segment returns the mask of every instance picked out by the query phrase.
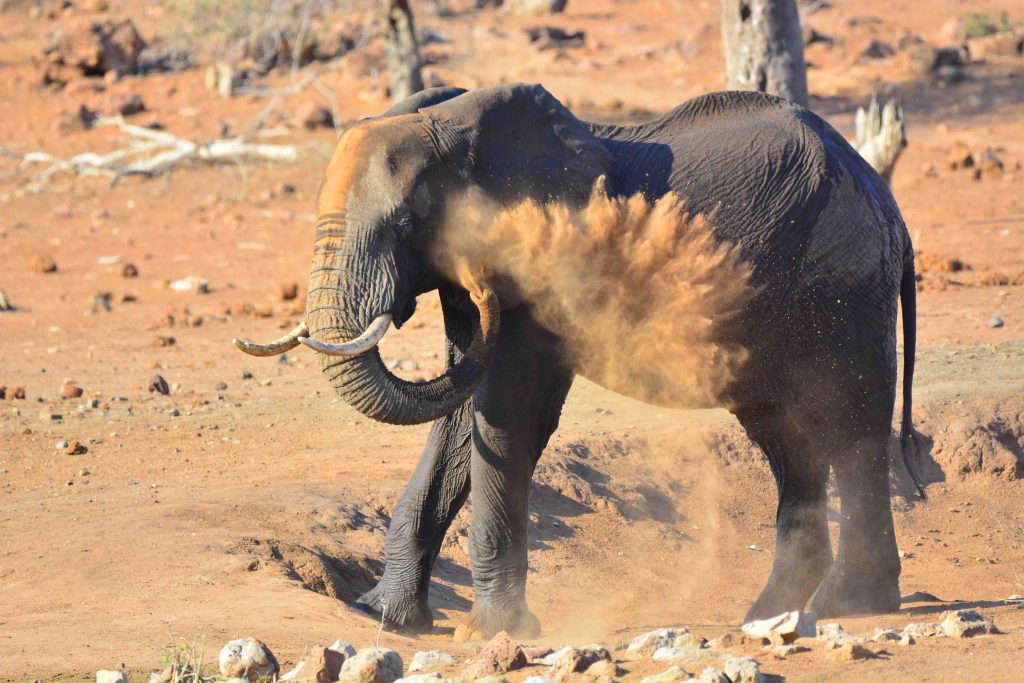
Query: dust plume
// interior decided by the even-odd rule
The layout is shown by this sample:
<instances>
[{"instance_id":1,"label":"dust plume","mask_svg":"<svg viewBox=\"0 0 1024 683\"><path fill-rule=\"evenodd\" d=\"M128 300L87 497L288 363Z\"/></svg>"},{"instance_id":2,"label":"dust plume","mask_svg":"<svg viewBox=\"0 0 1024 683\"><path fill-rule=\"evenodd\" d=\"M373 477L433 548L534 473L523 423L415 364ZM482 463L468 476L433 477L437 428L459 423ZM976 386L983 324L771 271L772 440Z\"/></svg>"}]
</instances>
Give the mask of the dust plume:
<instances>
[{"instance_id":1,"label":"dust plume","mask_svg":"<svg viewBox=\"0 0 1024 683\"><path fill-rule=\"evenodd\" d=\"M719 326L739 312L747 300L750 269L733 246L717 243L704 216L684 214L684 202L672 193L651 204L640 194L627 198L609 198L602 179L597 181L588 204L580 209L530 200L501 211L478 192L472 192L450 205L435 255L440 266L469 288L476 280L509 284L517 297L532 304L541 323L564 338L579 373L608 388L647 402L676 407L715 406L746 356L743 349L718 337Z\"/></svg>"}]
</instances>

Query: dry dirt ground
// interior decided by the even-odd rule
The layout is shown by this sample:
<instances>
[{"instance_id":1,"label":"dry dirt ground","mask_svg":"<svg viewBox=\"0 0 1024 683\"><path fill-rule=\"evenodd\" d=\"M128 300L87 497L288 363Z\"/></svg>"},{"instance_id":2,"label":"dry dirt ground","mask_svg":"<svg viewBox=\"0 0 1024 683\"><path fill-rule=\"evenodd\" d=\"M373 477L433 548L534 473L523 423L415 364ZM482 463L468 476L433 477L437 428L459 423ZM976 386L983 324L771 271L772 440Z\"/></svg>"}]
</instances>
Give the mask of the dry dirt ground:
<instances>
[{"instance_id":1,"label":"dry dirt ground","mask_svg":"<svg viewBox=\"0 0 1024 683\"><path fill-rule=\"evenodd\" d=\"M124 668L143 681L171 646L200 634L211 658L230 637L253 635L267 642L288 668L308 645L346 638L361 647L374 641L377 624L344 604L378 575L389 513L415 463L428 429L372 424L333 398L310 353L298 348L283 361L245 357L230 346L231 336L266 339L301 318L301 303L280 302L281 286L303 282L311 250L313 200L335 133L290 127L280 140L301 146L297 164L181 168L156 179L128 178L113 188L103 180L54 176L40 192L13 159L0 160L0 286L18 310L0 313L0 380L9 398L0 403L0 680L86 680L99 668ZM863 63L858 57L873 37L896 46L909 34L943 46L946 21L974 9L1024 18L1020 1L836 0L805 22L840 42L808 46L812 105L849 136L853 109L877 89L906 101L910 141L892 184L918 248L928 256L919 296L919 348L915 413L924 446L920 466L929 483L927 503L905 499L906 477L894 466L894 508L903 562L902 593L929 592L940 602L908 602L898 614L841 620L850 633L935 619L952 606L976 607L1005 633L970 640L928 639L867 662L838 662L816 642L810 652L780 660L755 649L764 671L791 680L1021 680L1024 611L1005 598L1024 593L1024 279L1024 57L969 62L956 84L909 72L901 54ZM529 600L544 624L540 644L620 644L647 627L681 624L710 639L736 626L768 575L773 549L774 488L766 465L724 411L671 412L642 405L579 381L568 399L560 429L540 464L532 499ZM716 2L570 2L566 14L542 19L515 19L491 10L438 17L429 3L414 3L422 23L447 39L427 47L434 79L471 86L521 80L540 81L586 118L640 120L724 83ZM52 90L39 87L39 48L53 28L98 15L72 6L50 18L15 9L0 15L0 144L15 152L42 150L59 155L115 149L124 137L108 128L68 132L61 118L112 93L139 93L149 110L133 118L197 140L244 129L268 103L265 97L218 98L204 88L202 68ZM471 605L464 511L445 543L430 599L438 627L420 638L384 632L380 643L408 656L435 647L465 656L473 646L455 645L450 634ZM321 82L337 94L345 122L385 109L378 41L326 69ZM441 331L437 302L427 299L409 326L383 341L382 352L412 378L440 371ZM133 18L149 41L175 21L163 4L114 1L102 15ZM529 45L523 29L540 23L587 31L584 48L539 51ZM1002 177L950 169L946 156L958 140L978 155L990 148L1005 164ZM279 125L306 101L326 102L309 87L281 99ZM165 283L192 275L209 280L207 294L174 292ZM146 391L154 372L172 385L169 397ZM625 662L630 679L666 667ZM264 81L272 89L295 82L285 69ZM82 397L61 399L65 377L84 389ZM71 456L54 444L77 439L87 451ZM39 274L33 262L51 256L58 270ZM138 278L122 277L125 263L137 266ZM109 293L110 311L94 298Z\"/></svg>"}]
</instances>

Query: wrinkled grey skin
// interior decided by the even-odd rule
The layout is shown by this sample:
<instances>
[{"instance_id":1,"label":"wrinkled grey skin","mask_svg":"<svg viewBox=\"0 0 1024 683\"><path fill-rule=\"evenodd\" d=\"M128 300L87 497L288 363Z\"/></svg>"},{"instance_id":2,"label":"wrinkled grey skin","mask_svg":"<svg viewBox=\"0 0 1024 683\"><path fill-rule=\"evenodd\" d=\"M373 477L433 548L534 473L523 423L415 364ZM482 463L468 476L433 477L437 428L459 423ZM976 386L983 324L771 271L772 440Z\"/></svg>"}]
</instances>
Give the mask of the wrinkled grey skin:
<instances>
[{"instance_id":1,"label":"wrinkled grey skin","mask_svg":"<svg viewBox=\"0 0 1024 683\"><path fill-rule=\"evenodd\" d=\"M361 153L386 159L332 160L354 164L359 183L334 168L327 173L319 211L332 215L340 241L327 251L341 253L336 283L310 295L309 310L328 309L338 339L357 335L380 313L391 312L399 325L410 317L416 294L439 289L445 318L449 366L463 357L477 322L465 292L434 270L428 255L445 199L473 184L503 206L529 197L583 204L598 176L605 175L610 196L642 192L652 200L672 191L685 198L688 212L715 212L712 226L719 239L737 244L753 268L754 299L721 335L748 348L751 357L724 399L751 437L764 450L777 481L777 547L771 576L746 618L761 618L804 607L825 616L897 610L900 567L890 508L886 446L895 400L897 302L902 293L907 350L904 431L907 436L914 346L913 253L907 230L886 184L829 125L811 112L780 99L755 93L717 93L691 100L656 121L630 128L582 123L540 86L516 85L468 92L450 88L425 91L363 125L374 127ZM385 372L375 353L351 359L324 358L325 370L343 399L379 420L397 423L436 420L420 461L394 512L386 544L386 570L378 585L360 601L396 627L425 630L433 623L427 600L431 571L447 527L470 495L474 502L469 544L476 601L469 618L469 634L537 633L538 625L525 600L528 491L534 467L554 429L575 373L559 338L535 322L528 303L499 287L502 310L498 344L489 363L455 378L425 400ZM835 472L842 503L838 555L833 559L826 518L826 486L830 465ZM342 176L352 183L333 207L325 198Z\"/></svg>"}]
</instances>

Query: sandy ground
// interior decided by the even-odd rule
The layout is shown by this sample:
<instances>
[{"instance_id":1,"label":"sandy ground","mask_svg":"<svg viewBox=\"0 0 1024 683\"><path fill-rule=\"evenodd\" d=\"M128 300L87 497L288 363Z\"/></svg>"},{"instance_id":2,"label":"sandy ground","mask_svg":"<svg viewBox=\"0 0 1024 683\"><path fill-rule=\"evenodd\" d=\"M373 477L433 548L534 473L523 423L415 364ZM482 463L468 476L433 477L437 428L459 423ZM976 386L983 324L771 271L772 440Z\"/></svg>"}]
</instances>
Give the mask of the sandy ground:
<instances>
[{"instance_id":1,"label":"sandy ground","mask_svg":"<svg viewBox=\"0 0 1024 683\"><path fill-rule=\"evenodd\" d=\"M257 635L290 667L309 645L344 638L361 647L375 640L377 623L345 605L379 573L389 513L415 463L428 429L375 425L334 399L311 353L295 349L284 363L240 355L229 346L231 336L266 339L301 318L302 305L279 301L282 285L305 282L312 241L312 203L335 133L290 128L279 141L299 144L304 154L296 164L184 168L152 180L129 178L117 185L56 175L40 193L31 191L32 173L0 160L0 287L19 310L0 314L0 383L9 393L0 410L0 680L85 680L98 669L123 667L141 681L171 646L201 636L210 659L230 636ZM920 285L916 415L925 443L929 501L893 497L903 564L902 592L927 591L941 602L909 602L898 614L841 620L850 633L937 619L948 608L973 606L992 619L1005 634L968 640L926 639L911 647L875 645L889 654L868 662L839 662L816 641L811 652L780 659L754 648L765 672L794 680L1021 680L1024 611L1005 598L1024 593L1024 404L1024 171L1024 60L1009 58L970 63L962 83L946 85L907 75L899 56L863 64L856 59L872 36L894 43L910 32L941 46L944 22L969 9L1024 15L1020 3L838 1L806 22L842 43L808 47L812 105L850 135L853 109L877 89L906 99L910 141L892 185L919 249L933 258ZM680 623L711 639L736 626L768 575L773 549L774 489L768 469L726 412L654 410L579 380L536 477L532 506L528 598L543 624L542 644L620 643L648 628ZM467 86L538 80L587 118L641 119L724 83L716 2L572 2L567 14L544 20L505 17L492 11L439 18L423 6L420 21L450 41L427 47L437 79ZM139 92L150 110L135 118L196 139L243 128L268 104L265 97L218 98L203 88L202 70L125 78L97 92L39 88L39 47L56 24L94 16L86 10L69 10L52 20L19 12L0 13L0 144L14 151L45 150L62 156L124 144L110 128L62 133L57 123L66 113L112 92ZM431 592L436 631L418 638L384 632L380 642L404 655L432 647L467 656L474 646L454 645L450 634L472 604L464 512L448 535ZM385 358L405 360L405 376L429 376L441 370L442 333L437 302L425 297L413 322L381 343ZM346 122L385 109L384 91L365 65L375 59L372 46L324 73L324 84L339 94ZM530 47L521 29L540 22L588 32L585 48L542 52ZM1005 165L1001 179L951 170L945 158L956 140L978 153L992 148ZM106 16L134 18L148 39L172 20L162 7L114 1ZM165 283L191 275L209 280L208 294L174 292ZM282 99L280 124L305 101L323 101L312 89ZM654 663L622 661L628 679L665 669ZM154 372L174 387L169 397L146 391ZM65 377L85 389L82 398L61 399ZM41 255L53 257L58 270L42 275L32 266ZM80 441L88 451L72 456L54 446L64 440ZM284 72L267 79L272 88L291 82ZM905 479L895 467L894 492L906 492ZM947 259L959 259L969 268L947 273ZM137 266L138 278L122 277L125 263ZM26 400L12 400L13 388L25 387ZM108 292L111 311L95 303Z\"/></svg>"}]
</instances>

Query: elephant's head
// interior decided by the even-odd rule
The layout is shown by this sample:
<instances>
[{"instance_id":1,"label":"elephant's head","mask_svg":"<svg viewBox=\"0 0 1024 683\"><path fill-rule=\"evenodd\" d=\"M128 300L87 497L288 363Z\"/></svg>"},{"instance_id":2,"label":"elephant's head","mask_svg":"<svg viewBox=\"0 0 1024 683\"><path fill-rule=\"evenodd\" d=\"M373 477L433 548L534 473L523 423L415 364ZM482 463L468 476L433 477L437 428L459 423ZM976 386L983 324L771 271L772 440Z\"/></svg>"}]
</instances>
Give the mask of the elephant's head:
<instances>
[{"instance_id":1,"label":"elephant's head","mask_svg":"<svg viewBox=\"0 0 1024 683\"><path fill-rule=\"evenodd\" d=\"M343 133L330 162L318 196L316 230L305 321L283 338L263 346L235 340L237 348L254 355L273 355L303 343L321 353L323 370L341 398L373 419L395 424L423 423L451 413L469 398L486 371L494 349L500 318L499 298L488 282L471 283L468 294L476 309L472 342L463 346L461 359L436 379L423 383L409 383L388 372L375 346L391 325L400 326L413 314L416 295L440 288L446 318L466 309L466 291L435 267L432 251L449 202L472 188L501 207L529 198L583 203L597 177L610 171L611 155L589 130L540 85L514 85L468 92L450 88L421 92L380 117L359 122Z\"/></svg>"}]
</instances>

